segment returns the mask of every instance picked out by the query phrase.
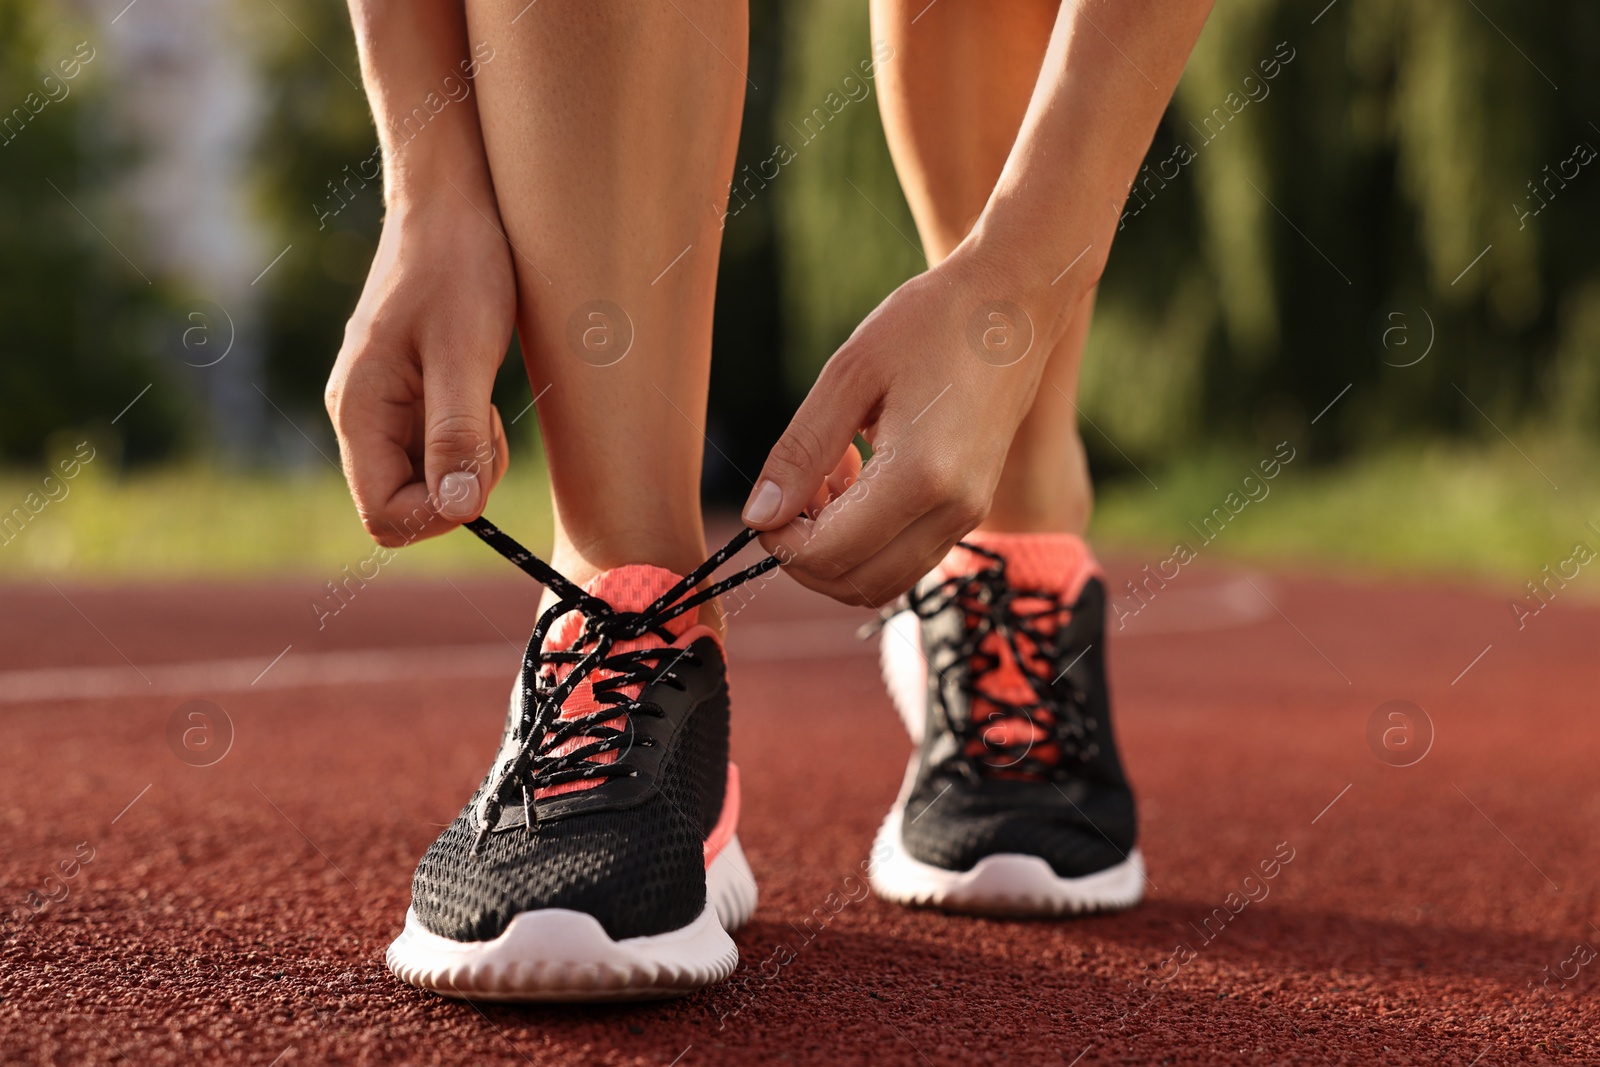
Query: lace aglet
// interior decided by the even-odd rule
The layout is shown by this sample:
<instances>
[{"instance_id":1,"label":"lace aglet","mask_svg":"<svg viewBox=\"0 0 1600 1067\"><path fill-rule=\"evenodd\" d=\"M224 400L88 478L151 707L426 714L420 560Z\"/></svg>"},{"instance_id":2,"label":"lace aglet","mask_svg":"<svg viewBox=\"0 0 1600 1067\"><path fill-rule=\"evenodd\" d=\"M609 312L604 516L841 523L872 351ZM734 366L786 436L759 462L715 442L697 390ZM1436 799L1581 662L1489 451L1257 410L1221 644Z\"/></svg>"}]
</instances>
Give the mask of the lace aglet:
<instances>
[{"instance_id":1,"label":"lace aglet","mask_svg":"<svg viewBox=\"0 0 1600 1067\"><path fill-rule=\"evenodd\" d=\"M530 792L525 784L522 789L525 825L530 830L534 828L534 808L530 798Z\"/></svg>"},{"instance_id":2,"label":"lace aglet","mask_svg":"<svg viewBox=\"0 0 1600 1067\"><path fill-rule=\"evenodd\" d=\"M480 825L470 850L470 855L474 858L478 858L483 845L499 821L501 806L492 793L485 801L478 813Z\"/></svg>"}]
</instances>

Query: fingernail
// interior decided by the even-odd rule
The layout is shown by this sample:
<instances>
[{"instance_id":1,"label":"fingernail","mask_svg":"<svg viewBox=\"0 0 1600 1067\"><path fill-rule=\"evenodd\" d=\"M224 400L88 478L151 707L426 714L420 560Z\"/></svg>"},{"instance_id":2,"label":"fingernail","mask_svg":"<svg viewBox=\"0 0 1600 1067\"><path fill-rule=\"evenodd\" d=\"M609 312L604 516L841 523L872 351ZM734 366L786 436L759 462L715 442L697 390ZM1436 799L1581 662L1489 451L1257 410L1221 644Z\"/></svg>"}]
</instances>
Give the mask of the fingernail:
<instances>
[{"instance_id":1,"label":"fingernail","mask_svg":"<svg viewBox=\"0 0 1600 1067\"><path fill-rule=\"evenodd\" d=\"M763 479L755 487L743 513L744 522L749 525L760 525L771 521L778 513L782 500L782 490L777 484L769 479Z\"/></svg>"},{"instance_id":2,"label":"fingernail","mask_svg":"<svg viewBox=\"0 0 1600 1067\"><path fill-rule=\"evenodd\" d=\"M439 486L440 507L439 514L446 519L461 521L472 519L480 507L480 488L477 478L470 474L462 472L450 472L442 477Z\"/></svg>"}]
</instances>

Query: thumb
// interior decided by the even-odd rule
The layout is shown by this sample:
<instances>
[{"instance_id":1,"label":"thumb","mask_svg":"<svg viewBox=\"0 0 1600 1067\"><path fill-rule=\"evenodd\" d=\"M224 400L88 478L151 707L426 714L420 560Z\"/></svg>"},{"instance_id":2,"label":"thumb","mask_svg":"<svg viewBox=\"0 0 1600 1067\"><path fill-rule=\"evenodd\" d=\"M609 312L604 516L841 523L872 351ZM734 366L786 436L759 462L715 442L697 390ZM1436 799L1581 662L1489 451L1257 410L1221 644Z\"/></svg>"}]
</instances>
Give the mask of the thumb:
<instances>
[{"instance_id":1,"label":"thumb","mask_svg":"<svg viewBox=\"0 0 1600 1067\"><path fill-rule=\"evenodd\" d=\"M493 382L493 367L485 371L455 362L433 374L425 374L424 387L425 412L424 465L431 507L444 519L458 523L479 517L485 505L489 489L493 486L502 448L494 432L494 416L490 399Z\"/></svg>"},{"instance_id":2,"label":"thumb","mask_svg":"<svg viewBox=\"0 0 1600 1067\"><path fill-rule=\"evenodd\" d=\"M742 517L747 526L763 530L777 529L799 516L819 490L825 479L841 465L841 459L866 420L865 415L878 399L876 392L861 387L859 377L840 372L840 353L829 362L790 423L772 449L745 506Z\"/></svg>"}]
</instances>

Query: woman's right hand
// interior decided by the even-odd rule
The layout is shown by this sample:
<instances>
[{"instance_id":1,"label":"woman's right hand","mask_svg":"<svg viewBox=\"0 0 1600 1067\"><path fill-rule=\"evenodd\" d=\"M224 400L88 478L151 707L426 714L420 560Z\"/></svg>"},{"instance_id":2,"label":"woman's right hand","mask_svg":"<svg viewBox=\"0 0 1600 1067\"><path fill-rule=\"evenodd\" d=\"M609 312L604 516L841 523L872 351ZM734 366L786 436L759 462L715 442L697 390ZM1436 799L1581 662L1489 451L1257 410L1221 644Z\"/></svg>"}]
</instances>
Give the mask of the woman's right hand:
<instances>
[{"instance_id":1,"label":"woman's right hand","mask_svg":"<svg viewBox=\"0 0 1600 1067\"><path fill-rule=\"evenodd\" d=\"M490 398L494 379L509 346L515 318L516 288L509 248L501 233L492 199L486 214L448 185L423 207L391 207L360 300L346 327L344 339L325 392L326 405L338 437L345 475L364 527L379 544L393 547L443 533L481 514L489 494L506 471L508 459L504 425Z\"/></svg>"}]
</instances>

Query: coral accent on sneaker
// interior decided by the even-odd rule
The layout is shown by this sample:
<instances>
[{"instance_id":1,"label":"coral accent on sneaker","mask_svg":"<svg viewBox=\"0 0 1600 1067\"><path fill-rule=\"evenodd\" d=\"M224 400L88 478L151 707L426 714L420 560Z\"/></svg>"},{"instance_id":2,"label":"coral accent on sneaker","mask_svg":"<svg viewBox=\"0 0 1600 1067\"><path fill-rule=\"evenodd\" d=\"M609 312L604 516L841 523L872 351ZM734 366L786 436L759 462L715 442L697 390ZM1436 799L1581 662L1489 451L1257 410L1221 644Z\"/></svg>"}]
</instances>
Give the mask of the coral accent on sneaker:
<instances>
[{"instance_id":1,"label":"coral accent on sneaker","mask_svg":"<svg viewBox=\"0 0 1600 1067\"><path fill-rule=\"evenodd\" d=\"M584 591L608 603L619 612L642 612L682 579L670 570L650 565L635 564L604 571L584 583ZM617 676L617 672L598 669L591 672L569 696L560 711L561 718L570 720L602 709L603 705L595 698L594 683ZM562 616L545 637L544 651L569 650L582 636L586 618L574 610ZM697 628L698 611L688 611L666 622L664 628L679 641ZM667 646L662 639L653 634L614 643L610 651L616 653ZM602 780L568 782L538 790L536 796L542 799L597 786ZM552 755L563 755L593 742L591 738L575 737L553 748ZM592 755L592 763L613 763L620 755L614 750ZM603 725L618 730L626 728L626 717L620 714ZM635 683L619 690L636 699L643 686ZM563 664L557 671L557 678L564 677L572 666ZM663 670L669 661L662 661Z\"/></svg>"},{"instance_id":2,"label":"coral accent on sneaker","mask_svg":"<svg viewBox=\"0 0 1600 1067\"><path fill-rule=\"evenodd\" d=\"M740 813L741 799L739 771L736 765L730 761L727 766L727 782L722 810L717 822L704 843L704 865L709 869L719 854L736 835Z\"/></svg>"},{"instance_id":3,"label":"coral accent on sneaker","mask_svg":"<svg viewBox=\"0 0 1600 1067\"><path fill-rule=\"evenodd\" d=\"M974 532L963 538L965 542L1001 555L1007 562L1006 574L1015 588L1044 590L1060 594L1067 603L1075 602L1089 578L1101 575L1100 567L1084 538L1071 534ZM989 559L956 545L939 565L940 578L974 573L989 565Z\"/></svg>"},{"instance_id":4,"label":"coral accent on sneaker","mask_svg":"<svg viewBox=\"0 0 1600 1067\"><path fill-rule=\"evenodd\" d=\"M1101 571L1086 541L1073 534L976 532L964 538L966 542L1001 556L1006 562L1006 576L1011 589L1052 594L1068 607L1076 601L1087 581ZM1039 723L983 698L985 694L1011 705L1030 706L1038 699L1009 645L999 634L989 634L980 647L981 654L994 657L998 666L984 676L982 688L974 695L971 712L975 723L987 723L984 732L998 746L1044 742L1051 734L1052 722ZM958 545L950 551L935 572L940 579L975 573L993 564L988 558ZM1034 661L1034 673L1048 677L1053 669L1024 636L1017 640L1025 658ZM1021 596L1015 603L1023 611L1049 612L1053 604L1046 598ZM1056 745L1053 741L1039 745L1036 751L1041 759L1054 760ZM1040 629L1052 632L1055 624L1052 615L1039 618ZM973 742L974 755L983 753L983 742ZM1005 768L993 768L997 776L1009 776ZM979 620L969 619L967 625L976 626Z\"/></svg>"}]
</instances>

